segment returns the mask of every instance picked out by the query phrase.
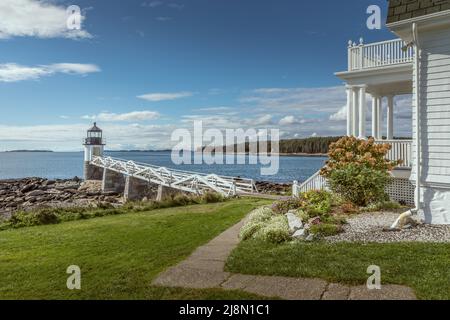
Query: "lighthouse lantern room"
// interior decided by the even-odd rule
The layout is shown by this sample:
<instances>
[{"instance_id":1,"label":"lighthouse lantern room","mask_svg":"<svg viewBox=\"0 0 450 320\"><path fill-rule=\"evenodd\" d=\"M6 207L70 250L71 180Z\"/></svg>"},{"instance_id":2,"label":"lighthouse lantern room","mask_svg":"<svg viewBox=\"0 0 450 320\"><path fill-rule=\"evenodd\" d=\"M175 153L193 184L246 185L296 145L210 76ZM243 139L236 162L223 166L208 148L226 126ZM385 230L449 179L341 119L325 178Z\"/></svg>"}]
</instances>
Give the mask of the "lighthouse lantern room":
<instances>
[{"instance_id":1,"label":"lighthouse lantern room","mask_svg":"<svg viewBox=\"0 0 450 320\"><path fill-rule=\"evenodd\" d=\"M105 145L104 140L102 134L102 130L98 127L96 123L94 122L93 126L87 130L87 135L83 142L84 148L84 180L97 180L101 179L102 174L97 167L91 165L90 163L93 159L94 156L103 156L104 147Z\"/></svg>"}]
</instances>

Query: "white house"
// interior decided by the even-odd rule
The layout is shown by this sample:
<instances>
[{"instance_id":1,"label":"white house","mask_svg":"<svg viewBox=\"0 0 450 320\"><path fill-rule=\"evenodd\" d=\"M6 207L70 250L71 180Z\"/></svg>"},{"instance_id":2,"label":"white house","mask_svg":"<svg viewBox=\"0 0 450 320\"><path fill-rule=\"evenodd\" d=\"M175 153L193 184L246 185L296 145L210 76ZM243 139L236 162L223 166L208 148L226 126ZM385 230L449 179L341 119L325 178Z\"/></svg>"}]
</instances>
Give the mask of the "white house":
<instances>
[{"instance_id":1,"label":"white house","mask_svg":"<svg viewBox=\"0 0 450 320\"><path fill-rule=\"evenodd\" d=\"M388 156L390 160L402 159L403 163L393 171L393 181L386 191L392 199L416 206L414 211L428 223L437 224L450 224L450 0L389 0L387 27L400 38L383 42L364 44L361 38L357 43L350 41L348 45L348 67L346 71L335 73L339 78L345 81L347 90L347 135L362 138L372 136L380 143L388 143L393 146ZM406 94L412 95L412 140L396 140L396 129L394 125L394 97ZM295 191L305 191L327 187L325 179L318 172L300 186L294 185ZM371 116L370 128L367 128L367 119ZM367 101L371 101L369 109ZM385 102L386 108L381 108Z\"/></svg>"},{"instance_id":2,"label":"white house","mask_svg":"<svg viewBox=\"0 0 450 320\"><path fill-rule=\"evenodd\" d=\"M347 134L363 138L371 136L384 143L391 143L393 148L388 156L392 159L403 159L403 164L393 174L398 178L392 187L391 195L407 199L414 193L416 211L427 223L440 224L450 224L450 0L390 0L387 26L399 39L365 45L361 39L358 43L350 42L348 48L348 70L335 74L347 84ZM412 140L395 140L394 113L394 96L412 93ZM369 112L372 116L371 130L365 126ZM382 103L387 103L386 114L383 114ZM386 121L386 132L382 132L382 121ZM367 106L367 95L370 95L371 107Z\"/></svg>"}]
</instances>

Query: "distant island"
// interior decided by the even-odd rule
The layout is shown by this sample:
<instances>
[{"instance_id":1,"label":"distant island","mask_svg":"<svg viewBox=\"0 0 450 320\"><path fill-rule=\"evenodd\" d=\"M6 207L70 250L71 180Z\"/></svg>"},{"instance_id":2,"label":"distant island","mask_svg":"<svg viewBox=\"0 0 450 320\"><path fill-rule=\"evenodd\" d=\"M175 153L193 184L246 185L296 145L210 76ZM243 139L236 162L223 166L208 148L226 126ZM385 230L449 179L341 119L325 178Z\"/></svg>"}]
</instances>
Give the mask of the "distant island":
<instances>
[{"instance_id":1,"label":"distant island","mask_svg":"<svg viewBox=\"0 0 450 320\"><path fill-rule=\"evenodd\" d=\"M279 156L326 156L328 152L330 144L337 141L342 137L337 136L335 137L312 137L300 139L290 139L280 140L279 145ZM215 153L215 149L219 149L220 152L220 148L203 147L202 150L211 152ZM249 144L250 143L246 142L244 148L246 154L250 152ZM234 144L234 152L238 152L238 145ZM225 153L227 152L227 146L222 147L222 152ZM271 149L270 140L268 143L268 148Z\"/></svg>"},{"instance_id":2,"label":"distant island","mask_svg":"<svg viewBox=\"0 0 450 320\"><path fill-rule=\"evenodd\" d=\"M9 151L4 151L7 152L13 153L24 152L32 152L41 153L45 152L48 153L55 152L51 150L7 150Z\"/></svg>"}]
</instances>

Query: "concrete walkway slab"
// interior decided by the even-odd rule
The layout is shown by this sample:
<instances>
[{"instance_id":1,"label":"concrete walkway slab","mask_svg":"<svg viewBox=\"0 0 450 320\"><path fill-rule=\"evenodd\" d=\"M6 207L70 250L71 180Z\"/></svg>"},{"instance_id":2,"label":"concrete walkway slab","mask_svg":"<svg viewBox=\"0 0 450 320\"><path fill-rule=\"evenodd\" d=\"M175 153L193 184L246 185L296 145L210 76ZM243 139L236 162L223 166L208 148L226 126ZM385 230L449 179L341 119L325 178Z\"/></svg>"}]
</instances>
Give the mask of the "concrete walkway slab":
<instances>
[{"instance_id":1,"label":"concrete walkway slab","mask_svg":"<svg viewBox=\"0 0 450 320\"><path fill-rule=\"evenodd\" d=\"M274 276L265 276L233 274L224 271L226 261L231 252L239 243L239 232L246 219L225 231L207 244L196 249L191 256L177 265L168 269L157 277L151 284L159 286L192 288L196 289L219 288L230 290L240 290L268 297L277 297L290 300L397 300L410 300L416 298L412 288L396 285L384 285L381 290L369 290L364 286L357 286L353 287L332 283L319 279L294 278Z\"/></svg>"},{"instance_id":2,"label":"concrete walkway slab","mask_svg":"<svg viewBox=\"0 0 450 320\"><path fill-rule=\"evenodd\" d=\"M415 300L416 298L414 291L410 288L405 286L395 285L382 285L380 290L368 290L366 286L360 286L352 287L349 297L350 300Z\"/></svg>"}]
</instances>

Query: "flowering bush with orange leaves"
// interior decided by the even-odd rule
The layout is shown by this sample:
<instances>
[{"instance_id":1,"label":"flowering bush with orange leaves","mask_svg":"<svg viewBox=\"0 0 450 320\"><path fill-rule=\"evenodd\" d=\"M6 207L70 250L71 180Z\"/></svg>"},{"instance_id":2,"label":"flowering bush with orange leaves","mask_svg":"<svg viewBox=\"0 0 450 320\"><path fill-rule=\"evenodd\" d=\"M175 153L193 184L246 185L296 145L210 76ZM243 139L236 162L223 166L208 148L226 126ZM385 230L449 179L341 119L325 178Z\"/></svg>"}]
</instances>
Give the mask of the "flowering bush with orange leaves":
<instances>
[{"instance_id":1,"label":"flowering bush with orange leaves","mask_svg":"<svg viewBox=\"0 0 450 320\"><path fill-rule=\"evenodd\" d=\"M367 140L361 140L354 137L345 137L330 145L329 158L325 166L321 171L321 175L328 179L331 189L345 199L352 202L357 205L365 206L373 202L386 199L386 195L384 191L385 187L389 181L389 172L401 161L390 161L385 158L391 147L389 144L375 144L375 140L371 138Z\"/></svg>"}]
</instances>

